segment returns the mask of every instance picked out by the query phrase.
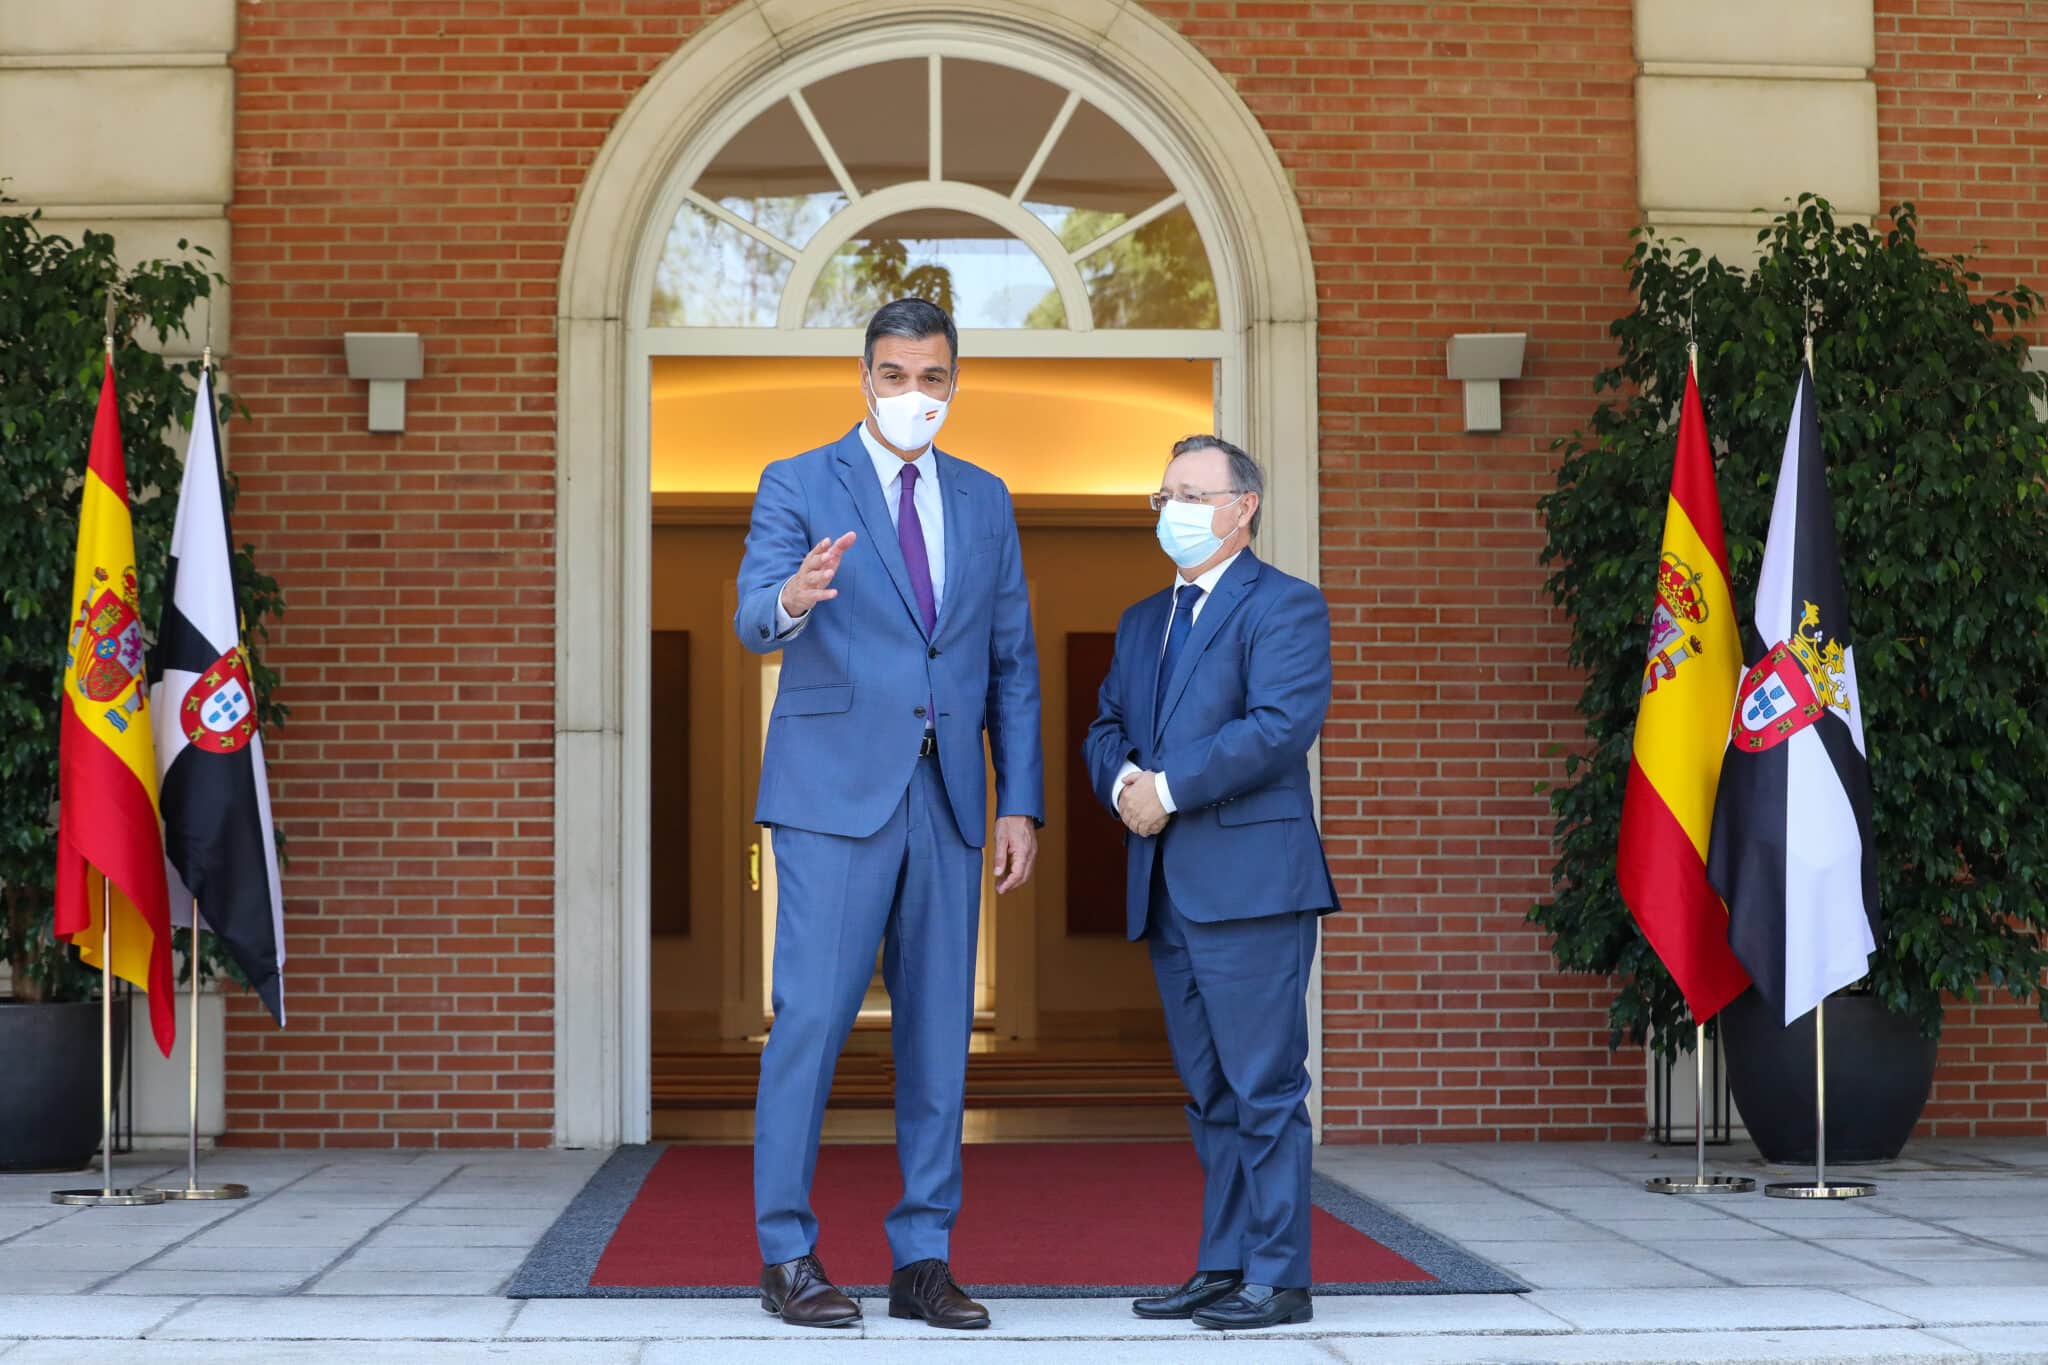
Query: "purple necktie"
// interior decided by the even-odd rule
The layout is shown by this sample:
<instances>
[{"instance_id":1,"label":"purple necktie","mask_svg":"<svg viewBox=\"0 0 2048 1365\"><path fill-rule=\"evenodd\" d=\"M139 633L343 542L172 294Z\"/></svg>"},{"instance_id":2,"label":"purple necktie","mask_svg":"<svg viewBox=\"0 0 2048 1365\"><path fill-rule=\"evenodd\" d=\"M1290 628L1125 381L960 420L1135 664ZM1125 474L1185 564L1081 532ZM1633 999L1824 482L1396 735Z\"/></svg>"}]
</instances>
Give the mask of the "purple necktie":
<instances>
[{"instance_id":1,"label":"purple necktie","mask_svg":"<svg viewBox=\"0 0 2048 1365\"><path fill-rule=\"evenodd\" d=\"M899 544L910 578L927 637L933 634L936 624L936 607L926 543L914 499L914 493L919 471L914 464L906 462L901 468L897 531Z\"/></svg>"}]
</instances>

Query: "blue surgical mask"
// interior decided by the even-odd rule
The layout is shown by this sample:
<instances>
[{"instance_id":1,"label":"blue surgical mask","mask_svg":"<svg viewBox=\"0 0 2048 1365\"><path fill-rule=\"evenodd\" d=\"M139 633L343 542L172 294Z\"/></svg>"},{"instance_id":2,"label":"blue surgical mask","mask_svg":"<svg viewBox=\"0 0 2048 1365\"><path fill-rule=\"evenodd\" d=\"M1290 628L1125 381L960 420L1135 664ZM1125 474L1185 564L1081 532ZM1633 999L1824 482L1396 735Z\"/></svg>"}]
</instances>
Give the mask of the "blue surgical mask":
<instances>
[{"instance_id":1,"label":"blue surgical mask","mask_svg":"<svg viewBox=\"0 0 2048 1365\"><path fill-rule=\"evenodd\" d=\"M1171 501L1161 508L1157 525L1157 537L1164 552L1181 568L1191 568L1209 559L1222 547L1224 540L1213 533L1212 528L1216 507L1205 504ZM1224 508L1232 507L1243 498L1241 494Z\"/></svg>"}]
</instances>

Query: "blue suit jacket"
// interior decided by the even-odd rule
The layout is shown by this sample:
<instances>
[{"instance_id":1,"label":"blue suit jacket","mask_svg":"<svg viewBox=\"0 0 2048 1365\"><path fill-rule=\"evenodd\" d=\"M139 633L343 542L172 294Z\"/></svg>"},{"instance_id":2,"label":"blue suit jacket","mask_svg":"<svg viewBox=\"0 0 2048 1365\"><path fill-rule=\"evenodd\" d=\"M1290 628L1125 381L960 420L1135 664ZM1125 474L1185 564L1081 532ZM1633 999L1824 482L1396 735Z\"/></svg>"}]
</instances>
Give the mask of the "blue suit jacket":
<instances>
[{"instance_id":1,"label":"blue suit jacket","mask_svg":"<svg viewBox=\"0 0 2048 1365\"><path fill-rule=\"evenodd\" d=\"M936 630L927 638L883 494L857 425L837 442L767 466L761 477L739 575L735 629L742 644L756 653L785 653L767 736L755 820L851 838L872 835L890 817L908 785L934 700L940 768L960 832L971 846L982 847L987 819L983 729L995 763L997 812L1044 819L1038 666L1014 511L1003 481L973 465L935 451L944 506L945 588ZM833 581L838 597L817 604L800 634L785 643L775 638L775 606L781 587L814 545L850 530L858 532Z\"/></svg>"},{"instance_id":2,"label":"blue suit jacket","mask_svg":"<svg viewBox=\"0 0 2048 1365\"><path fill-rule=\"evenodd\" d=\"M1145 929L1155 859L1162 859L1168 892L1187 919L1212 923L1296 911L1330 912L1340 907L1314 820L1307 755L1323 723L1332 691L1331 639L1327 604L1317 587L1265 565L1247 550L1229 567L1197 618L1155 715L1154 700L1172 593L1164 590L1129 607L1119 622L1111 669L1100 690L1098 716L1085 739L1084 754L1095 793L1114 814L1116 776L1126 760L1165 774L1178 811L1157 837L1127 835L1127 930L1134 941Z\"/></svg>"}]
</instances>

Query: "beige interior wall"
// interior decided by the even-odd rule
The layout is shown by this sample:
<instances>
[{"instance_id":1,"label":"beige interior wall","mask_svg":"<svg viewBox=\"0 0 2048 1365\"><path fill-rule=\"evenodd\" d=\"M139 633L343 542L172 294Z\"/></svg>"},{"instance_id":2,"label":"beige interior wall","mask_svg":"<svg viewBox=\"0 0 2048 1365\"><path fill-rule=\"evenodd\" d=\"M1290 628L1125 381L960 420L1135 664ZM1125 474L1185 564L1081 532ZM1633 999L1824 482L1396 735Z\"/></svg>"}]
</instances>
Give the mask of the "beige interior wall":
<instances>
[{"instance_id":1,"label":"beige interior wall","mask_svg":"<svg viewBox=\"0 0 2048 1365\"><path fill-rule=\"evenodd\" d=\"M1169 584L1172 571L1149 527L1082 529L1031 527L1021 533L1027 575L1033 582L1037 604L1036 627L1041 669L1047 817L1038 863L1037 978L1040 1036L1051 1038L1123 1034L1154 1035L1159 1031L1158 1002L1145 949L1117 935L1068 936L1065 925L1067 829L1070 821L1107 821L1112 818L1096 804L1079 811L1066 810L1068 767L1081 759L1067 744L1066 637L1069 632L1113 631L1123 610L1132 602Z\"/></svg>"},{"instance_id":2,"label":"beige interior wall","mask_svg":"<svg viewBox=\"0 0 2048 1365\"><path fill-rule=\"evenodd\" d=\"M656 1017L655 1044L661 1046L665 1027L701 1037L715 1030L726 945L723 936L725 875L745 858L745 850L721 847L723 823L717 816L725 803L742 799L738 793L724 792L721 748L730 621L724 607L723 585L736 575L744 540L745 526L656 526L653 538L652 629L690 631L690 803L691 933L653 936L650 1003ZM654 830L652 838L674 837L673 832Z\"/></svg>"},{"instance_id":3,"label":"beige interior wall","mask_svg":"<svg viewBox=\"0 0 2048 1365\"><path fill-rule=\"evenodd\" d=\"M1635 54L1640 64L1636 90L1639 201L1649 224L1734 264L1754 259L1756 229L1789 198L1810 190L1829 199L1841 219L1869 221L1879 210L1874 13L1872 0L1716 0L1635 0Z\"/></svg>"}]
</instances>

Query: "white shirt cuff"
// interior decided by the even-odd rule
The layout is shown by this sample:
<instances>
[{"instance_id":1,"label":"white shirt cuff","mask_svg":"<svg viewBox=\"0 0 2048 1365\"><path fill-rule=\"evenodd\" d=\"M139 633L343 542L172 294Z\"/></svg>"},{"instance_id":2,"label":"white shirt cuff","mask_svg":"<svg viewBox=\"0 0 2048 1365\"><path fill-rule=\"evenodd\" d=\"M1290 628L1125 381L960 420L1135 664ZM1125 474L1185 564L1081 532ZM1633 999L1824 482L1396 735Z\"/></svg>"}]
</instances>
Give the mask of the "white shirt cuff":
<instances>
[{"instance_id":1,"label":"white shirt cuff","mask_svg":"<svg viewBox=\"0 0 2048 1365\"><path fill-rule=\"evenodd\" d=\"M1175 813L1177 809L1165 776L1164 771L1154 773L1155 787L1160 803L1166 812L1170 814Z\"/></svg>"},{"instance_id":2,"label":"white shirt cuff","mask_svg":"<svg viewBox=\"0 0 2048 1365\"><path fill-rule=\"evenodd\" d=\"M791 617L782 604L781 593L796 576L792 575L778 590L775 606L775 638L779 640L791 638L802 630L808 619L809 611L798 617Z\"/></svg>"},{"instance_id":3,"label":"white shirt cuff","mask_svg":"<svg viewBox=\"0 0 2048 1365\"><path fill-rule=\"evenodd\" d=\"M1122 796L1126 788L1126 778L1132 774L1142 771L1135 763L1126 761L1117 774L1113 783L1113 801L1116 808L1120 813Z\"/></svg>"}]
</instances>

